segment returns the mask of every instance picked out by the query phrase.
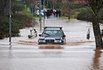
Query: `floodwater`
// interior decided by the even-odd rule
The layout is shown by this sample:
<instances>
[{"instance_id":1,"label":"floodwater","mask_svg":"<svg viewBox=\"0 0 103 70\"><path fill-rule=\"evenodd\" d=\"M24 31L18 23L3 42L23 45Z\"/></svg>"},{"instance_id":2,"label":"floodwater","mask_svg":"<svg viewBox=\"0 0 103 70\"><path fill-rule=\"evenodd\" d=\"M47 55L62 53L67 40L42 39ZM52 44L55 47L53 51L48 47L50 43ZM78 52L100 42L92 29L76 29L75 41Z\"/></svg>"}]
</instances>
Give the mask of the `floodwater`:
<instances>
[{"instance_id":1,"label":"floodwater","mask_svg":"<svg viewBox=\"0 0 103 70\"><path fill-rule=\"evenodd\" d=\"M46 46L47 47L43 46L44 47L38 46L35 42L34 44L34 40L29 40L26 38L25 38L29 32L29 29L25 29L22 31L21 29L21 36L23 36L24 37L16 38L12 39L13 45L13 47L10 51L8 48L6 44L6 42L8 43L7 39L3 41L0 42L4 44L0 44L0 70L103 70L103 50L98 49L94 50L95 43L94 42L93 32L92 32L91 33L91 38L88 43L87 39L85 42L85 36L88 28L92 26L88 25L87 22L79 21L76 20L72 22L72 20L69 22L63 20L55 19L47 19L46 22L46 26L51 24L51 26L62 26L64 31L66 34L67 44L62 47L58 46L54 47L55 46L50 47ZM30 41L28 44L27 41ZM91 27L91 31L93 30L92 29ZM19 42L21 43L18 43ZM80 46L81 45L83 46Z\"/></svg>"},{"instance_id":2,"label":"floodwater","mask_svg":"<svg viewBox=\"0 0 103 70\"><path fill-rule=\"evenodd\" d=\"M23 49L25 48L20 49L14 48L11 50L6 49L8 48L0 48L0 70L103 70L103 51L99 49L93 50L95 49L89 48L78 48L62 49L37 49L32 48L28 49L28 48Z\"/></svg>"},{"instance_id":3,"label":"floodwater","mask_svg":"<svg viewBox=\"0 0 103 70\"><path fill-rule=\"evenodd\" d=\"M93 70L103 70L103 55L99 48L98 47L95 51L95 52L92 62L90 69Z\"/></svg>"}]
</instances>

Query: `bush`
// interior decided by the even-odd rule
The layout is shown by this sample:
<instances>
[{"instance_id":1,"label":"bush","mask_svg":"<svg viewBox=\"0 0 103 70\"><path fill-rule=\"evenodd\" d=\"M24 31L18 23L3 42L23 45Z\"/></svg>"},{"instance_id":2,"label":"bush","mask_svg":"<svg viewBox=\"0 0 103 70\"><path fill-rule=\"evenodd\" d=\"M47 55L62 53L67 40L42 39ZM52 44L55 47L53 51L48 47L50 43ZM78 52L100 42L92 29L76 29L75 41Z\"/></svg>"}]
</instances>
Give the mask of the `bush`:
<instances>
[{"instance_id":1,"label":"bush","mask_svg":"<svg viewBox=\"0 0 103 70\"><path fill-rule=\"evenodd\" d=\"M77 16L78 21L79 20L90 21L92 20L92 13L89 9L85 8L81 8L80 11L80 12Z\"/></svg>"},{"instance_id":2,"label":"bush","mask_svg":"<svg viewBox=\"0 0 103 70\"><path fill-rule=\"evenodd\" d=\"M91 21L92 21L92 18L93 14L89 8L84 8L80 9L80 12L77 17L78 20ZM97 17L98 17L99 21L99 22L103 23L103 13L102 15L103 10L100 10Z\"/></svg>"},{"instance_id":3,"label":"bush","mask_svg":"<svg viewBox=\"0 0 103 70\"><path fill-rule=\"evenodd\" d=\"M7 18L8 17L3 17L2 21L0 23L1 23L0 26L0 39L5 38L3 37L8 37L9 35L9 24ZM18 25L17 27L17 23L13 23L12 21L12 27L11 25L12 31L12 36L18 36L19 30Z\"/></svg>"},{"instance_id":4,"label":"bush","mask_svg":"<svg viewBox=\"0 0 103 70\"><path fill-rule=\"evenodd\" d=\"M12 19L12 23L10 24L12 24L11 29L12 27L12 36L19 36L19 29L26 27L30 27L31 25L32 18L25 15L18 14L14 14L16 15L13 15ZM8 18L7 16L3 16L2 19L0 19L1 20L3 21L0 21L0 39L2 39L9 36L9 25L8 21L9 23Z\"/></svg>"},{"instance_id":5,"label":"bush","mask_svg":"<svg viewBox=\"0 0 103 70\"><path fill-rule=\"evenodd\" d=\"M17 0L13 0L12 3L14 5L10 5L12 6L12 27L11 25L12 31L12 36L18 36L19 30L20 29L26 27L30 27L31 26L31 22L33 17L28 15L29 14L25 14L24 11L26 12L28 11L23 9L25 9L25 5L20 3L19 4ZM0 7L2 7L1 11L2 10L1 12L0 10L0 39L2 39L9 36L9 19L7 18L10 18L6 15L8 15L8 8L7 10L8 7L7 8L3 5L1 3ZM7 2L5 1L2 2L6 5L6 2L8 6L8 1Z\"/></svg>"},{"instance_id":6,"label":"bush","mask_svg":"<svg viewBox=\"0 0 103 70\"><path fill-rule=\"evenodd\" d=\"M16 24L19 28L20 29L26 27L31 27L32 25L31 26L32 18L26 15L20 14L16 14L12 17L14 18L13 21L15 24L16 22L15 26Z\"/></svg>"}]
</instances>

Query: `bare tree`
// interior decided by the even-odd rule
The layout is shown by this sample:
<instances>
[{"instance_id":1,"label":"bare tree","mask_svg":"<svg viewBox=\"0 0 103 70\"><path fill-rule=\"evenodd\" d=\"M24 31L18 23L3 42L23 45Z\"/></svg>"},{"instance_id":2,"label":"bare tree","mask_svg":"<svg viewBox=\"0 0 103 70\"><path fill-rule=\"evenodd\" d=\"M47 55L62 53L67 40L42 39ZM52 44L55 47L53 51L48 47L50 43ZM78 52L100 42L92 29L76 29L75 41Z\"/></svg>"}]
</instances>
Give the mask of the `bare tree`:
<instances>
[{"instance_id":1,"label":"bare tree","mask_svg":"<svg viewBox=\"0 0 103 70\"><path fill-rule=\"evenodd\" d=\"M103 7L103 0L86 0L86 1L91 9L92 13L93 13L92 20L92 24L95 38L96 47L98 47L103 48L103 46L102 35L101 35L99 21L98 14Z\"/></svg>"}]
</instances>

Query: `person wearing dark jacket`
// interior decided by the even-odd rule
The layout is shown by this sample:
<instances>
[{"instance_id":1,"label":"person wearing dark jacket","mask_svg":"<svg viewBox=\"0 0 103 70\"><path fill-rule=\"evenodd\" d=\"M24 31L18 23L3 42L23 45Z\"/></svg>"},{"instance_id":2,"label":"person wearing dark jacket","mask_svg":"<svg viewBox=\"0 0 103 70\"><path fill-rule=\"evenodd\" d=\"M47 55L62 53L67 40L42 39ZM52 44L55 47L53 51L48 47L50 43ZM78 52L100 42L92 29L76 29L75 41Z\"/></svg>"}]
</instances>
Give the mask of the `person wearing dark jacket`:
<instances>
[{"instance_id":1,"label":"person wearing dark jacket","mask_svg":"<svg viewBox=\"0 0 103 70\"><path fill-rule=\"evenodd\" d=\"M37 37L37 33L36 29L34 29L34 33L35 37Z\"/></svg>"},{"instance_id":2,"label":"person wearing dark jacket","mask_svg":"<svg viewBox=\"0 0 103 70\"><path fill-rule=\"evenodd\" d=\"M90 29L88 29L87 36L88 41L90 38Z\"/></svg>"}]
</instances>

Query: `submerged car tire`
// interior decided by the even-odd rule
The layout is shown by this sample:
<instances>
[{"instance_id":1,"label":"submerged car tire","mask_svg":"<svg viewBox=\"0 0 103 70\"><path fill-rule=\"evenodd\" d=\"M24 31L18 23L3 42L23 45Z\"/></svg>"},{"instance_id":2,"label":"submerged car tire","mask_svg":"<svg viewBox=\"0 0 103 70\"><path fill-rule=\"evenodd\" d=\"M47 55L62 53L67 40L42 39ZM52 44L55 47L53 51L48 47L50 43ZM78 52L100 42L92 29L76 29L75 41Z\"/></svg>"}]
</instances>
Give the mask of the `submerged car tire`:
<instances>
[{"instance_id":1,"label":"submerged car tire","mask_svg":"<svg viewBox=\"0 0 103 70\"><path fill-rule=\"evenodd\" d=\"M38 45L44 44L39 42L38 41Z\"/></svg>"},{"instance_id":2,"label":"submerged car tire","mask_svg":"<svg viewBox=\"0 0 103 70\"><path fill-rule=\"evenodd\" d=\"M66 39L64 38L61 43L61 45L67 44L66 43Z\"/></svg>"},{"instance_id":3,"label":"submerged car tire","mask_svg":"<svg viewBox=\"0 0 103 70\"><path fill-rule=\"evenodd\" d=\"M60 44L63 45L65 44L63 40Z\"/></svg>"},{"instance_id":4,"label":"submerged car tire","mask_svg":"<svg viewBox=\"0 0 103 70\"><path fill-rule=\"evenodd\" d=\"M40 45L40 42L38 42L38 45Z\"/></svg>"}]
</instances>

